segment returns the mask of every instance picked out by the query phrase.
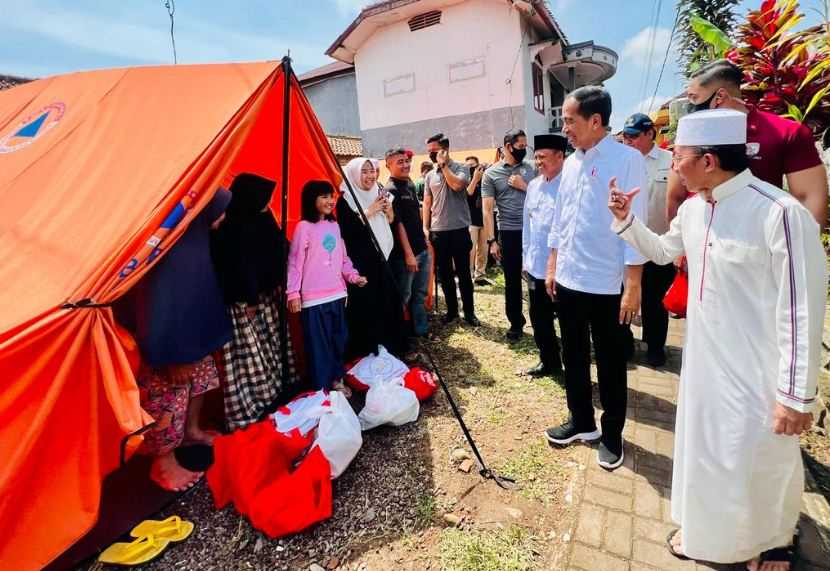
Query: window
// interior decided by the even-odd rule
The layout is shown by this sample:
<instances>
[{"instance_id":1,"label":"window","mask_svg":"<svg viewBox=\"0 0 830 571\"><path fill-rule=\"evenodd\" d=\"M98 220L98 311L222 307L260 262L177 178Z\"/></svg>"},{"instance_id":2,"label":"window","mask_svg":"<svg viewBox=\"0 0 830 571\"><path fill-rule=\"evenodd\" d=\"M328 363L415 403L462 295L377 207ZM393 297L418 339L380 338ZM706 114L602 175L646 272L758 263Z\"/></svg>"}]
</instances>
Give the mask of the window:
<instances>
[{"instance_id":1,"label":"window","mask_svg":"<svg viewBox=\"0 0 830 571\"><path fill-rule=\"evenodd\" d=\"M544 94L543 73L541 67L534 63L532 65L533 104L533 108L538 112L544 115L545 111Z\"/></svg>"},{"instance_id":2,"label":"window","mask_svg":"<svg viewBox=\"0 0 830 571\"><path fill-rule=\"evenodd\" d=\"M412 32L435 25L440 24L441 18L441 12L436 10L428 12L415 16L408 21L409 28Z\"/></svg>"}]
</instances>

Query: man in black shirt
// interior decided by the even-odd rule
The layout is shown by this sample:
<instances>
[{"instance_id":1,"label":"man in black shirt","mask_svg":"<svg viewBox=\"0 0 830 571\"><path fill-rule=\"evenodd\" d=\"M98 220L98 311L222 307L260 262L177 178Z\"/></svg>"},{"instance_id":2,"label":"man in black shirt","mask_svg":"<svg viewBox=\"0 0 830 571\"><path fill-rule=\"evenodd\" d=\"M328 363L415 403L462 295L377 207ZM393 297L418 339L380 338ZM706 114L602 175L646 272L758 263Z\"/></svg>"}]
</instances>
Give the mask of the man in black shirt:
<instances>
[{"instance_id":1,"label":"man in black shirt","mask_svg":"<svg viewBox=\"0 0 830 571\"><path fill-rule=\"evenodd\" d=\"M471 219L469 230L473 246L470 263L473 275L473 281L478 285L485 285L489 283L485 276L488 253L487 237L484 231L481 189L481 180L486 167L479 163L477 156L470 156L465 159L466 166L470 169L471 180L467 188L467 196Z\"/></svg>"},{"instance_id":2,"label":"man in black shirt","mask_svg":"<svg viewBox=\"0 0 830 571\"><path fill-rule=\"evenodd\" d=\"M409 177L412 162L403 148L395 148L386 152L385 158L390 177L384 189L394 197L392 204L395 216L392 227L395 243L389 258L402 299L410 314L415 336L426 336L428 329L427 314L424 304L427 293L430 267L430 256L424 236L420 205L415 192L415 186Z\"/></svg>"}]
</instances>

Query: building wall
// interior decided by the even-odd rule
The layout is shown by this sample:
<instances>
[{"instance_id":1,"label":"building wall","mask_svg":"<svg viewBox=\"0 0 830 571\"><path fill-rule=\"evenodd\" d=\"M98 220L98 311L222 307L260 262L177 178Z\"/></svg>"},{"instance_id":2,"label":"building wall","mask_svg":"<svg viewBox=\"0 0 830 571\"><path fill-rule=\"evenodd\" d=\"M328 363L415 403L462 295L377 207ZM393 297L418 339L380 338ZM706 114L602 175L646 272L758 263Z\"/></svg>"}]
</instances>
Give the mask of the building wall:
<instances>
[{"instance_id":1,"label":"building wall","mask_svg":"<svg viewBox=\"0 0 830 571\"><path fill-rule=\"evenodd\" d=\"M354 72L321 81L303 88L326 134L361 136L356 80Z\"/></svg>"},{"instance_id":2,"label":"building wall","mask_svg":"<svg viewBox=\"0 0 830 571\"><path fill-rule=\"evenodd\" d=\"M360 124L367 153L376 154L384 149L391 140L418 148L426 137L437 131L443 131L452 139L454 148L490 148L510 126L511 108L515 127L524 127L526 80L529 76L529 69L525 72L527 37L523 40L519 14L502 0L470 0L442 9L442 24L411 32L406 21L394 23L377 30L358 51L355 58Z\"/></svg>"},{"instance_id":3,"label":"building wall","mask_svg":"<svg viewBox=\"0 0 830 571\"><path fill-rule=\"evenodd\" d=\"M532 27L522 21L522 25L525 30L524 35L524 46L521 57L521 72L523 76L522 84L524 97L524 107L526 120L524 128L532 145L533 136L549 132L549 128L545 113L538 112L533 105L533 82L532 78L533 64L528 45L541 40ZM547 73L543 71L543 75L544 107L546 113L550 107L550 89L545 80Z\"/></svg>"}]
</instances>

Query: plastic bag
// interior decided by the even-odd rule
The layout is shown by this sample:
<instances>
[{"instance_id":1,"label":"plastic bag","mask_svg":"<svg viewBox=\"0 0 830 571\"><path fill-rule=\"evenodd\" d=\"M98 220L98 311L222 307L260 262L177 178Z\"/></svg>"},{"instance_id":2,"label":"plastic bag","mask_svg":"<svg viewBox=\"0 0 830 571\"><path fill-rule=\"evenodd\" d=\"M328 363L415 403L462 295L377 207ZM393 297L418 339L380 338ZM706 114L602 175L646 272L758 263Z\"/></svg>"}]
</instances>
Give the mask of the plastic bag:
<instances>
[{"instance_id":1,"label":"plastic bag","mask_svg":"<svg viewBox=\"0 0 830 571\"><path fill-rule=\"evenodd\" d=\"M361 359L346 373L345 380L350 387L356 390L365 391L374 384L402 377L409 372L409 367L391 354L380 344L377 355L371 354Z\"/></svg>"},{"instance_id":2,"label":"plastic bag","mask_svg":"<svg viewBox=\"0 0 830 571\"><path fill-rule=\"evenodd\" d=\"M330 405L327 411L320 419L314 444L320 448L331 466L331 479L337 478L343 473L354 458L362 445L361 425L357 416L343 394L337 391L333 391L329 395Z\"/></svg>"},{"instance_id":3,"label":"plastic bag","mask_svg":"<svg viewBox=\"0 0 830 571\"><path fill-rule=\"evenodd\" d=\"M417 367L413 367L404 377L404 386L414 392L419 401L424 401L432 397L438 388L432 373Z\"/></svg>"},{"instance_id":4,"label":"plastic bag","mask_svg":"<svg viewBox=\"0 0 830 571\"><path fill-rule=\"evenodd\" d=\"M418 399L413 391L404 387L404 382L402 378L375 384L370 387L367 394L365 406L358 416L363 430L367 430L385 424L391 424L397 426L417 420L420 408Z\"/></svg>"},{"instance_id":5,"label":"plastic bag","mask_svg":"<svg viewBox=\"0 0 830 571\"><path fill-rule=\"evenodd\" d=\"M321 418L328 410L330 403L329 391L321 390L314 392L309 392L299 395L287 404L281 407L271 416L276 426L278 432L288 434L297 429L301 435L305 436L317 426Z\"/></svg>"},{"instance_id":6,"label":"plastic bag","mask_svg":"<svg viewBox=\"0 0 830 571\"><path fill-rule=\"evenodd\" d=\"M686 317L688 298L688 274L684 271L678 271L675 276L674 280L663 299L663 305L667 311L680 317Z\"/></svg>"}]
</instances>

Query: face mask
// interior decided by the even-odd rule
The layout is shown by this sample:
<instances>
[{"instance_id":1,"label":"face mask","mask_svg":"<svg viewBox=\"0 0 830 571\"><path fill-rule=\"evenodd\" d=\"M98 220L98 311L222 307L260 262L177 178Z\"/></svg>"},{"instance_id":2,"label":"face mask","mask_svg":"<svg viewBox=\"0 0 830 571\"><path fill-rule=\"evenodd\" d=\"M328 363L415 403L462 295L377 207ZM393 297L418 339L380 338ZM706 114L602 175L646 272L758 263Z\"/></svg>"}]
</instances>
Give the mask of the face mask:
<instances>
[{"instance_id":1,"label":"face mask","mask_svg":"<svg viewBox=\"0 0 830 571\"><path fill-rule=\"evenodd\" d=\"M696 104L690 104L690 112L694 112L711 109L710 108L711 103L717 94L716 90L708 99L700 103Z\"/></svg>"},{"instance_id":2,"label":"face mask","mask_svg":"<svg viewBox=\"0 0 830 571\"><path fill-rule=\"evenodd\" d=\"M429 157L431 161L431 162L436 163L437 161L437 157L438 153L434 151L429 153Z\"/></svg>"},{"instance_id":3,"label":"face mask","mask_svg":"<svg viewBox=\"0 0 830 571\"><path fill-rule=\"evenodd\" d=\"M522 162L526 156L527 150L526 148L519 149L515 147L511 149L511 153L514 159L518 162Z\"/></svg>"}]
</instances>

